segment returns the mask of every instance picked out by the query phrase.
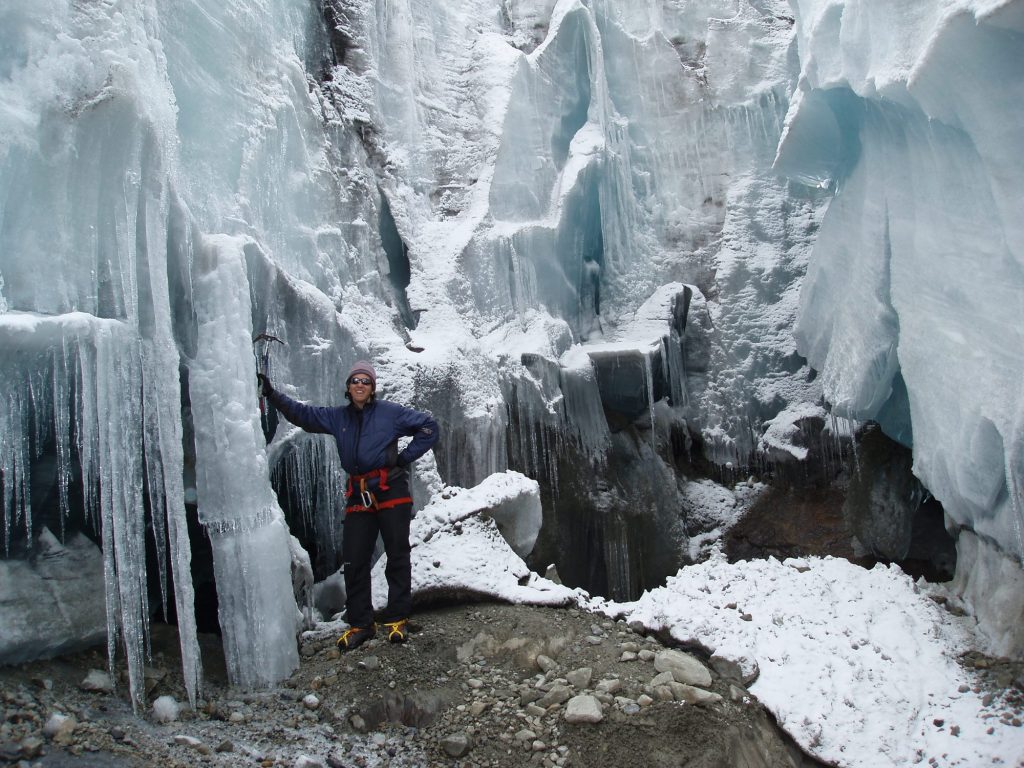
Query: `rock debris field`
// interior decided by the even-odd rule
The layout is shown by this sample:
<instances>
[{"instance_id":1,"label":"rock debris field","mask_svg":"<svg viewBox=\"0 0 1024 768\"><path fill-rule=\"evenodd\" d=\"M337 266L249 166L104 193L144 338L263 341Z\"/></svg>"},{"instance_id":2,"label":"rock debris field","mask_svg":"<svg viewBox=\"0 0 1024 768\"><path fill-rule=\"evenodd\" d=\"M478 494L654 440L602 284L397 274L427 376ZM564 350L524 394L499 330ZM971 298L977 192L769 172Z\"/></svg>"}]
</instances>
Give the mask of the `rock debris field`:
<instances>
[{"instance_id":1,"label":"rock debris field","mask_svg":"<svg viewBox=\"0 0 1024 768\"><path fill-rule=\"evenodd\" d=\"M408 643L394 646L379 638L345 655L337 652L333 628L303 634L300 667L284 684L269 690L245 691L227 687L218 637L204 636L205 687L193 712L181 684L173 627L153 626L153 657L146 671L147 709L133 715L122 682L113 691L101 650L1 670L3 723L0 727L0 763L30 766L287 766L296 768L388 766L613 766L624 765L774 768L817 765L792 745L746 688L734 664L673 649L623 623L579 610L480 603L431 609L417 614Z\"/></svg>"}]
</instances>

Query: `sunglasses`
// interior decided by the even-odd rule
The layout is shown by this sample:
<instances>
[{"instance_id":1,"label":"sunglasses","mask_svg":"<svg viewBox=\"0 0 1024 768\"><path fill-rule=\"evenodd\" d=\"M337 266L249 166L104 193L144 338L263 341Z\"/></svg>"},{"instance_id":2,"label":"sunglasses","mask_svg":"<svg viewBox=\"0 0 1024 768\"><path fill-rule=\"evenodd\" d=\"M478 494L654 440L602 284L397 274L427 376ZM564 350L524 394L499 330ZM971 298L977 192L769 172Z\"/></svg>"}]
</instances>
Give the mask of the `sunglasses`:
<instances>
[{"instance_id":1,"label":"sunglasses","mask_svg":"<svg viewBox=\"0 0 1024 768\"><path fill-rule=\"evenodd\" d=\"M373 382L371 379L362 377L351 377L348 383L351 385L358 385L371 386Z\"/></svg>"}]
</instances>

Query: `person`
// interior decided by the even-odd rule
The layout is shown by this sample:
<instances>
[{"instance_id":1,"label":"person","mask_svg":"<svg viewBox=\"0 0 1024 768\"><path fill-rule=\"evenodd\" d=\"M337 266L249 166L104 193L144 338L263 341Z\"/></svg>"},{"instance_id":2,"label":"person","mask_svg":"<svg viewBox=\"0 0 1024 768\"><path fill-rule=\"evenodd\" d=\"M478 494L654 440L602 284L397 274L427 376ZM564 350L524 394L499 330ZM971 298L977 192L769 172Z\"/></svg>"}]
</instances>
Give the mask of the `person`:
<instances>
[{"instance_id":1,"label":"person","mask_svg":"<svg viewBox=\"0 0 1024 768\"><path fill-rule=\"evenodd\" d=\"M385 575L388 586L388 603L380 618L390 642L405 642L411 606L411 569L409 533L412 514L409 465L430 450L439 439L438 425L430 414L376 398L377 373L368 361L358 361L346 377L346 405L331 407L307 405L278 392L264 375L258 375L261 391L287 420L306 431L334 436L341 464L348 476L342 547L348 628L336 642L341 651L354 650L377 634L371 598L371 565L378 532L383 540L387 560ZM404 436L413 438L403 450L399 451L398 440Z\"/></svg>"}]
</instances>

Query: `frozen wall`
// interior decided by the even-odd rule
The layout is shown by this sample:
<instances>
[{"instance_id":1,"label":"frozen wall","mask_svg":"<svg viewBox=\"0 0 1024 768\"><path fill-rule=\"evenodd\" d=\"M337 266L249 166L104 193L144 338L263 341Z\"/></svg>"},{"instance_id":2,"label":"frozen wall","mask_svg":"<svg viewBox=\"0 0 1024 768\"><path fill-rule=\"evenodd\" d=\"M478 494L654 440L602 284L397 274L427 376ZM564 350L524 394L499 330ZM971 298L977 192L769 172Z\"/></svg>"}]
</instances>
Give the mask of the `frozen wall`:
<instances>
[{"instance_id":1,"label":"frozen wall","mask_svg":"<svg viewBox=\"0 0 1024 768\"><path fill-rule=\"evenodd\" d=\"M913 447L914 473L943 504L950 526L974 533L957 575L958 585L974 601L1000 652L1021 653L1024 638L1007 628L1024 614L1019 578L990 577L1005 568L985 567L977 552L991 549L992 562L1024 559L1024 271L1024 154L1024 6L1019 2L911 3L898 9L879 2L797 2L801 74L777 165L788 173L833 189L835 194L822 223L803 290L797 335L801 350L821 373L825 395L838 415L877 420L892 437Z\"/></svg>"}]
</instances>

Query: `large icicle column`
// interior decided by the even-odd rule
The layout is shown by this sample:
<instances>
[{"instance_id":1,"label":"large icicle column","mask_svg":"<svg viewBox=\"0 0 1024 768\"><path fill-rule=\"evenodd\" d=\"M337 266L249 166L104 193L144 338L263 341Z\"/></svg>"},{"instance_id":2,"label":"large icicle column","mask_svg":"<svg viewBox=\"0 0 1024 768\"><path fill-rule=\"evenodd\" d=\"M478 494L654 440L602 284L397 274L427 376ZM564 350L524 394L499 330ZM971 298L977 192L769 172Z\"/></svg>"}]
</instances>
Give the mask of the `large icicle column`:
<instances>
[{"instance_id":1,"label":"large icicle column","mask_svg":"<svg viewBox=\"0 0 1024 768\"><path fill-rule=\"evenodd\" d=\"M251 306L241 237L210 236L201 244L195 267L194 299L198 328L196 357L188 364L196 458L196 485L199 515L212 543L223 645L230 678L237 685L271 684L287 677L298 665L294 597L291 591L289 533L269 479L264 438L254 404L257 398L251 358Z\"/></svg>"}]
</instances>

